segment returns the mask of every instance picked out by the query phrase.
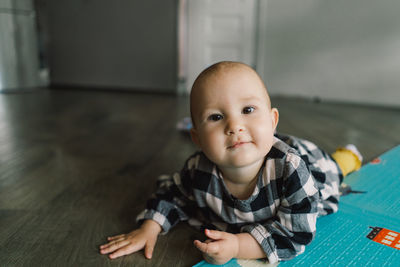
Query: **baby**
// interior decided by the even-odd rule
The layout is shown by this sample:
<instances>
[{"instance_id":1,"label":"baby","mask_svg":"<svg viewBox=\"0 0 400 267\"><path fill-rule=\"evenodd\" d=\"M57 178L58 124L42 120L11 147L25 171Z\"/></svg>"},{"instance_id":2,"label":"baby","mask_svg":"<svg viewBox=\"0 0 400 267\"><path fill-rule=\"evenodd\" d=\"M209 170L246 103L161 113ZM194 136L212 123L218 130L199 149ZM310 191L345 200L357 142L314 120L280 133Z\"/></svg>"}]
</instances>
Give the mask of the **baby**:
<instances>
[{"instance_id":1,"label":"baby","mask_svg":"<svg viewBox=\"0 0 400 267\"><path fill-rule=\"evenodd\" d=\"M356 150L341 149L334 153L335 160L311 142L290 136L279 135L275 133L279 117L278 109L271 107L270 99L266 88L261 79L251 67L237 62L220 62L204 70L195 81L191 91L190 102L193 127L191 131L192 140L201 150L190 157L180 172L168 177L161 177L159 187L156 193L148 202L145 210L138 217L138 221L142 222L140 228L129 233L108 238L108 243L100 247L100 252L114 258L144 249L145 258L151 258L158 234L167 232L180 221L185 221L204 230L208 239L204 242L195 239L194 244L203 254L206 261L215 264L222 264L233 258L255 259L266 258L271 263L288 260L304 252L305 246L313 240L316 230L316 221L317 217L338 211L339 187L344 175L361 167L361 159Z\"/></svg>"}]
</instances>

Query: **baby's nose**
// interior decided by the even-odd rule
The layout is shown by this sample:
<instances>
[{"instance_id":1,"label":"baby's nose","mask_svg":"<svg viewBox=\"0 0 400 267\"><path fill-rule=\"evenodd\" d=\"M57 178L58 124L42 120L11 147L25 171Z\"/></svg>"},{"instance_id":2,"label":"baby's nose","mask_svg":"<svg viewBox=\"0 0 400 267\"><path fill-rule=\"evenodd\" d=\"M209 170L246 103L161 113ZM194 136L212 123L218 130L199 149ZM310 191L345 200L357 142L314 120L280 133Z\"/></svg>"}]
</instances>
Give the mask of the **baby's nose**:
<instances>
[{"instance_id":1,"label":"baby's nose","mask_svg":"<svg viewBox=\"0 0 400 267\"><path fill-rule=\"evenodd\" d=\"M226 132L227 135L238 134L240 132L244 131L244 127L240 120L234 119L230 119L227 123L225 132Z\"/></svg>"}]
</instances>

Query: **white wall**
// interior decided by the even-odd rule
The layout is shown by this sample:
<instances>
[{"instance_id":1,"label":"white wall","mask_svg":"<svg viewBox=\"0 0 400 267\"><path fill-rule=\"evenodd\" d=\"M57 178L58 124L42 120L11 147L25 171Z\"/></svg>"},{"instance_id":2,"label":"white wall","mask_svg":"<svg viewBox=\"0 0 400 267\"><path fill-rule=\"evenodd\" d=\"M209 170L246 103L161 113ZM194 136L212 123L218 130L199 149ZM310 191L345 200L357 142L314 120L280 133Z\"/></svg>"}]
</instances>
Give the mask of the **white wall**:
<instances>
[{"instance_id":1,"label":"white wall","mask_svg":"<svg viewBox=\"0 0 400 267\"><path fill-rule=\"evenodd\" d=\"M400 106L400 1L394 0L337 0L333 1L323 0L260 0L262 7L266 8L266 14L261 11L260 40L260 56L259 69L272 95L285 95L305 97L318 97L322 99L395 106Z\"/></svg>"},{"instance_id":2,"label":"white wall","mask_svg":"<svg viewBox=\"0 0 400 267\"><path fill-rule=\"evenodd\" d=\"M21 0L17 1L7 0L0 0L0 90L16 90L41 86L39 79L39 59L37 45L37 41L35 19L35 14L31 0Z\"/></svg>"},{"instance_id":3,"label":"white wall","mask_svg":"<svg viewBox=\"0 0 400 267\"><path fill-rule=\"evenodd\" d=\"M175 92L177 84L177 0L165 0L161 1L153 0L117 0L113 1L105 0L71 0L65 1L47 0L47 19L49 35L49 50L50 80L52 85L59 85L124 89L135 89L151 91Z\"/></svg>"}]
</instances>

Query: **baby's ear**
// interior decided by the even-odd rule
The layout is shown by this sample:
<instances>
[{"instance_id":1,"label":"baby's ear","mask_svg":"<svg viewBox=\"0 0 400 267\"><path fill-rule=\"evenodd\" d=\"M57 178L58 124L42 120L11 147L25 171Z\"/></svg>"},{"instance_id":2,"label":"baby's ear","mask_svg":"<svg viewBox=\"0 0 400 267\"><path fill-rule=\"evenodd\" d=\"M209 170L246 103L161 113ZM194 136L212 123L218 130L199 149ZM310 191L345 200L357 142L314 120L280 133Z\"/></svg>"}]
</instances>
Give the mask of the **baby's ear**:
<instances>
[{"instance_id":1,"label":"baby's ear","mask_svg":"<svg viewBox=\"0 0 400 267\"><path fill-rule=\"evenodd\" d=\"M191 138L194 143L199 147L200 147L200 142L199 142L197 130L195 128L191 128L190 131Z\"/></svg>"},{"instance_id":2,"label":"baby's ear","mask_svg":"<svg viewBox=\"0 0 400 267\"><path fill-rule=\"evenodd\" d=\"M274 130L275 130L278 124L279 120L279 112L277 108L272 108L271 111L272 126Z\"/></svg>"}]
</instances>

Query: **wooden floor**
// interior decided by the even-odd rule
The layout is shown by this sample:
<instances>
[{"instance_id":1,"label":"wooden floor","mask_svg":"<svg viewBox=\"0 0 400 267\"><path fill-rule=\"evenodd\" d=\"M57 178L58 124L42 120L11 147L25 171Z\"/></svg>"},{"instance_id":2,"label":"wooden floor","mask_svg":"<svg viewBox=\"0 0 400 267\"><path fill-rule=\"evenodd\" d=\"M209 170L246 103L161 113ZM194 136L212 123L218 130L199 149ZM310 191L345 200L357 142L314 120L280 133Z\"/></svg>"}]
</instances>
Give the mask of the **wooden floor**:
<instances>
[{"instance_id":1,"label":"wooden floor","mask_svg":"<svg viewBox=\"0 0 400 267\"><path fill-rule=\"evenodd\" d=\"M143 209L146 199L154 189L155 178L160 174L173 172L179 170L187 156L195 150L188 136L175 130L176 121L188 115L187 98L174 96L96 91L39 90L32 92L17 94L0 94L0 266L190 266L201 260L201 255L192 245L193 239L201 235L185 224L180 225L168 234L160 237L152 261L146 260L141 252L112 261L98 253L98 246L104 242L107 236L129 231L135 227L135 216ZM273 102L280 110L279 131L299 136L314 141L330 153L338 146L353 142L368 161L400 143L400 110L339 104L316 103L298 99L273 98Z\"/></svg>"}]
</instances>

